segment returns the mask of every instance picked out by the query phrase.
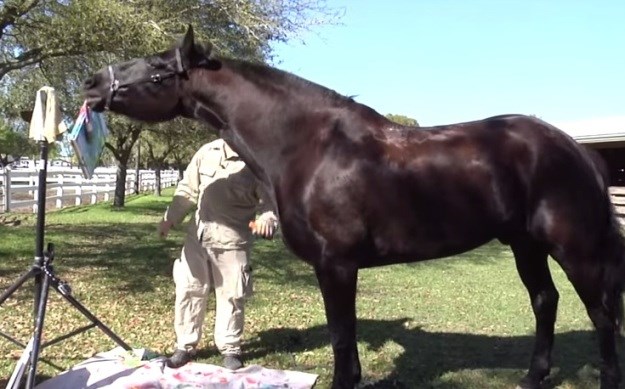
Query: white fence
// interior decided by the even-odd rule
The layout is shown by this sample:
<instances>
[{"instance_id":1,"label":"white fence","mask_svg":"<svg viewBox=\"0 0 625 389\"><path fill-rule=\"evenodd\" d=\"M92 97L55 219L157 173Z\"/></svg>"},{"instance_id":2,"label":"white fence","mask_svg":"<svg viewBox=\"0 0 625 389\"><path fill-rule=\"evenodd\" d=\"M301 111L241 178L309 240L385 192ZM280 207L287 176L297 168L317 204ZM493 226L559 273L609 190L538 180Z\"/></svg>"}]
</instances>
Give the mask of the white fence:
<instances>
[{"instance_id":1,"label":"white fence","mask_svg":"<svg viewBox=\"0 0 625 389\"><path fill-rule=\"evenodd\" d=\"M108 201L115 190L116 176L116 168L96 168L92 178L88 180L84 178L79 168L62 168L48 167L47 174L47 180L46 207L53 201L56 208L60 208L71 205L93 204L99 201ZM32 208L33 213L37 211L38 183L38 169L0 169L0 192L2 208L0 210L6 212ZM154 170L140 170L138 180L139 191L155 190L156 185L156 175ZM161 175L161 187L164 188L176 185L178 180L178 170L162 170ZM137 179L136 169L128 169L126 180L126 193L134 193Z\"/></svg>"}]
</instances>

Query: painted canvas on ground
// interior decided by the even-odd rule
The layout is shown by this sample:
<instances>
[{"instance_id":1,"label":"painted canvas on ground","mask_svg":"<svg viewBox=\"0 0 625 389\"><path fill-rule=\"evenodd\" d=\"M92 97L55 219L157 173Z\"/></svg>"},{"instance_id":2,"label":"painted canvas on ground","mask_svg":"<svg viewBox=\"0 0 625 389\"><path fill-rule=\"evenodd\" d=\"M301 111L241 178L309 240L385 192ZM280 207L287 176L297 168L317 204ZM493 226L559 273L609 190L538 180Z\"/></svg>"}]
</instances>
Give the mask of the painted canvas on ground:
<instances>
[{"instance_id":1,"label":"painted canvas on ground","mask_svg":"<svg viewBox=\"0 0 625 389\"><path fill-rule=\"evenodd\" d=\"M213 388L226 389L310 389L314 386L318 376L314 374L294 371L269 369L258 365L253 365L234 371L219 366L192 362L178 369L171 369L165 366L163 357L155 358L148 361L143 361L139 358L126 352L119 347L108 352L99 354L77 365L65 372L38 385L36 389L86 388L149 389Z\"/></svg>"}]
</instances>

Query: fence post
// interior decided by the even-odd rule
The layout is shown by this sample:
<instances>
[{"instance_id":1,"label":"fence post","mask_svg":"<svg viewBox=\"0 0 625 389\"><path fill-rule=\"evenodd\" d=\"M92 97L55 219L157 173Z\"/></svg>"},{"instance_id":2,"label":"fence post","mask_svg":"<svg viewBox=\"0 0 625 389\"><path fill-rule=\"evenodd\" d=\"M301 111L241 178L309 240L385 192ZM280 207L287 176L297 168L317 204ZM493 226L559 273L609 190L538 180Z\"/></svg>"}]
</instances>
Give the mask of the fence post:
<instances>
[{"instance_id":1,"label":"fence post","mask_svg":"<svg viewBox=\"0 0 625 389\"><path fill-rule=\"evenodd\" d=\"M58 209L62 208L62 206L64 191L63 187L64 183L64 177L62 173L61 173L57 175L57 184L58 184L56 196L57 196L56 201L56 208Z\"/></svg>"},{"instance_id":2,"label":"fence post","mask_svg":"<svg viewBox=\"0 0 625 389\"><path fill-rule=\"evenodd\" d=\"M95 176L91 178L91 185L92 183L91 190L91 204L95 204L97 201L98 185L96 176Z\"/></svg>"},{"instance_id":3,"label":"fence post","mask_svg":"<svg viewBox=\"0 0 625 389\"><path fill-rule=\"evenodd\" d=\"M11 170L8 166L4 168L3 177L4 175L3 181L4 185L3 189L4 193L3 192L4 196L3 212L10 212L11 206Z\"/></svg>"},{"instance_id":4,"label":"fence post","mask_svg":"<svg viewBox=\"0 0 625 389\"><path fill-rule=\"evenodd\" d=\"M39 178L37 174L34 179L34 185L36 189L34 190L29 191L30 194L32 191L34 203L32 207L33 211L33 213L37 213L38 207L37 201L38 197L39 187ZM30 179L33 177L31 176L28 178Z\"/></svg>"},{"instance_id":5,"label":"fence post","mask_svg":"<svg viewBox=\"0 0 625 389\"><path fill-rule=\"evenodd\" d=\"M76 206L81 205L82 201L82 177L83 176L79 175L76 180L75 193L75 204Z\"/></svg>"},{"instance_id":6,"label":"fence post","mask_svg":"<svg viewBox=\"0 0 625 389\"><path fill-rule=\"evenodd\" d=\"M142 171L141 174L141 179L142 189L140 190L144 191L148 190L149 187L151 183L151 177L144 171Z\"/></svg>"},{"instance_id":7,"label":"fence post","mask_svg":"<svg viewBox=\"0 0 625 389\"><path fill-rule=\"evenodd\" d=\"M136 181L136 177L135 172L128 172L127 170L127 174L130 178L130 180L128 180L126 184L127 185L126 192L127 190L126 194L131 194L133 193Z\"/></svg>"},{"instance_id":8,"label":"fence post","mask_svg":"<svg viewBox=\"0 0 625 389\"><path fill-rule=\"evenodd\" d=\"M110 180L110 176L108 173L105 177L104 196L104 201L109 201L110 199L110 186L109 184Z\"/></svg>"}]
</instances>

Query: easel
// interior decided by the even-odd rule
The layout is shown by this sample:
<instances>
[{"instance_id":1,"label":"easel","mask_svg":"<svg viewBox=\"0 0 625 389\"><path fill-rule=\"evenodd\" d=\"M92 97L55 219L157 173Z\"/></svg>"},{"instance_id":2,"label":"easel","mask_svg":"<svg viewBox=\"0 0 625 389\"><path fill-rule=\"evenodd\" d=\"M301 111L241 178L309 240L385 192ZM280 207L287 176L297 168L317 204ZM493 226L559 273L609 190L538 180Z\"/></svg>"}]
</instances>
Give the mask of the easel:
<instances>
[{"instance_id":1,"label":"easel","mask_svg":"<svg viewBox=\"0 0 625 389\"><path fill-rule=\"evenodd\" d=\"M127 351L131 351L133 349L123 341L71 295L71 289L68 284L56 277L52 264L55 254L53 243L48 243L47 250L44 251L45 218L48 154L48 140L40 133L38 141L40 148L40 158L38 162L38 181L37 212L34 262L29 271L23 275L0 296L0 305L26 282L31 278L34 278L34 330L29 342L25 345L7 334L0 332L0 336L16 344L24 349L8 382L6 389L16 389L20 387L24 373L28 370L26 389L32 389L35 384L36 371L40 350L44 348L81 333L97 326L116 343ZM50 286L59 293L81 313L92 323L42 344L41 340ZM32 112L22 113L23 118L30 122Z\"/></svg>"}]
</instances>

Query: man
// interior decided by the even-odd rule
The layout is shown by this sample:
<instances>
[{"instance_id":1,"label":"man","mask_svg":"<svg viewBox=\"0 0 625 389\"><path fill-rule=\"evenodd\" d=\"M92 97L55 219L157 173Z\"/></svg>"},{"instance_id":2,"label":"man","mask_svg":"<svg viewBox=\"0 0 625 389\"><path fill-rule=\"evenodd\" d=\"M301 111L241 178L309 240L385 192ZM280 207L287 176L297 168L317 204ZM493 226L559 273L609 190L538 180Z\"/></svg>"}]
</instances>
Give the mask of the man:
<instances>
[{"instance_id":1,"label":"man","mask_svg":"<svg viewBox=\"0 0 625 389\"><path fill-rule=\"evenodd\" d=\"M197 206L195 216L190 224L180 257L174 263L173 276L176 287L175 314L176 350L168 360L168 366L175 368L185 365L193 358L202 334L202 328L205 317L208 292L214 288L216 300L214 335L215 344L223 356L224 367L234 370L243 366L241 355L241 340L244 324L244 302L252 293L251 269L249 261L249 255L254 233L268 239L273 237L278 220L271 210L267 201L261 201L261 189L258 181L237 154L223 140L219 139L201 147L193 157L176 189L174 197L159 226L160 237L166 237L171 227L181 222L192 207ZM253 221L258 212L260 217Z\"/></svg>"}]
</instances>

